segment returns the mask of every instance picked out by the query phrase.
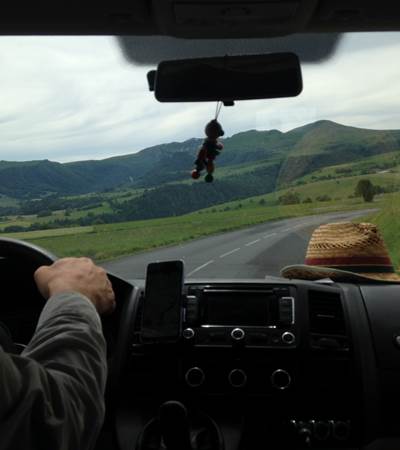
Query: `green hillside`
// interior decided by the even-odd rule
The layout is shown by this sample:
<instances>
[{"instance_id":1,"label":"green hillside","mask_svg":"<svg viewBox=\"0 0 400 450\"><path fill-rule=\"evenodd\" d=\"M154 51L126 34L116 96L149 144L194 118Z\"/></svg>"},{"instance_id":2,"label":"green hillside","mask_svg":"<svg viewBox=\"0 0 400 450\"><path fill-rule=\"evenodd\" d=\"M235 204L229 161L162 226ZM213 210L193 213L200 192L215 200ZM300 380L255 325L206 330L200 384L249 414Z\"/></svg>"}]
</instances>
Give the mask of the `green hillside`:
<instances>
[{"instance_id":1,"label":"green hillside","mask_svg":"<svg viewBox=\"0 0 400 450\"><path fill-rule=\"evenodd\" d=\"M101 192L124 188L153 188L162 185L190 180L189 175L198 148L203 139L191 139L181 143L177 142L155 146L132 154L95 161L83 161L63 164L49 161L12 162L0 161L0 194L20 199L35 198L54 193L60 196L76 195L94 192ZM280 186L291 183L295 180L323 167L357 161L361 158L394 152L400 148L400 130L379 131L354 128L327 121L319 121L284 133L277 130L263 131L252 130L236 134L224 140L224 150L218 158L217 165L222 177L237 173L236 166L242 172L247 171L252 176L252 170L241 170L247 167L269 164L279 166L279 172L273 180L268 182L265 191L266 193L271 185Z\"/></svg>"},{"instance_id":2,"label":"green hillside","mask_svg":"<svg viewBox=\"0 0 400 450\"><path fill-rule=\"evenodd\" d=\"M350 127L327 121L320 121L291 131L286 134L298 136L298 138L295 145L283 164L280 179L280 183L286 183L322 167L340 164L355 161L375 155L379 155L395 151L400 148L400 130L370 130Z\"/></svg>"}]
</instances>

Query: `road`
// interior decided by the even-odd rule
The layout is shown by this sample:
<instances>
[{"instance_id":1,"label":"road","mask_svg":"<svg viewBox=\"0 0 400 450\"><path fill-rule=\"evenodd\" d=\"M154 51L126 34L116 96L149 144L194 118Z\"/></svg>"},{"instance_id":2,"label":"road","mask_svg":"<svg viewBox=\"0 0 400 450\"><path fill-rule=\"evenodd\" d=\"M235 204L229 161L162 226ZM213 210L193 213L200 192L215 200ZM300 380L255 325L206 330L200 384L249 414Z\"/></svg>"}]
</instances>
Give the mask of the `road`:
<instances>
[{"instance_id":1,"label":"road","mask_svg":"<svg viewBox=\"0 0 400 450\"><path fill-rule=\"evenodd\" d=\"M151 262L178 259L182 259L185 263L186 278L263 278L267 275L278 275L281 268L290 264L303 263L308 242L313 230L319 225L325 223L352 220L376 210L363 210L354 212L334 213L268 222L248 228L207 237L176 246L165 248L124 257L104 263L103 267L115 274L126 279L140 279L145 278L147 264Z\"/></svg>"}]
</instances>

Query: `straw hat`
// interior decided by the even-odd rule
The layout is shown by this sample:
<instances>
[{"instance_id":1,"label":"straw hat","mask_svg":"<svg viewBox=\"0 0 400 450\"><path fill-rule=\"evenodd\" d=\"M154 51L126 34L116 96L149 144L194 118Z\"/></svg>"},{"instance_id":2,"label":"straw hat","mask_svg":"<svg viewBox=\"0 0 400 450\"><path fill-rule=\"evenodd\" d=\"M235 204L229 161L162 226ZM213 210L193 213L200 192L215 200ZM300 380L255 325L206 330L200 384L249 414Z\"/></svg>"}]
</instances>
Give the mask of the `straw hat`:
<instances>
[{"instance_id":1,"label":"straw hat","mask_svg":"<svg viewBox=\"0 0 400 450\"><path fill-rule=\"evenodd\" d=\"M364 282L369 280L385 282L395 282L400 283L400 277L396 274L388 251L376 225L368 223L349 223L333 223L319 226L312 234L307 251L305 265L295 265L286 267L281 271L281 275L286 278L293 278L311 280L327 278L337 281L353 281Z\"/></svg>"}]
</instances>

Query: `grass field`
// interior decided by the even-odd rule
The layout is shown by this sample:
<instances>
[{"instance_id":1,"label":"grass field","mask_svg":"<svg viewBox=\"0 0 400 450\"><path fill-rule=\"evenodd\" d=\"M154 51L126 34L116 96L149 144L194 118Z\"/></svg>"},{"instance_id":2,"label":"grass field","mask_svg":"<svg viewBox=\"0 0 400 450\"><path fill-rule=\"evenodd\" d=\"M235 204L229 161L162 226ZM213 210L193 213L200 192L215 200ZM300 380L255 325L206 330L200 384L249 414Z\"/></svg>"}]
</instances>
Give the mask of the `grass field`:
<instances>
[{"instance_id":1,"label":"grass field","mask_svg":"<svg viewBox=\"0 0 400 450\"><path fill-rule=\"evenodd\" d=\"M281 206L268 206L248 201L241 207L230 211L206 210L177 217L103 225L96 225L92 227L81 227L8 234L3 235L26 240L43 247L60 256L88 256L98 261L109 259L126 254L131 254L142 251L163 246L174 245L203 236L232 230L261 223L272 220L316 214L329 211L365 208L366 204L358 200L350 200L345 203L329 202Z\"/></svg>"},{"instance_id":2,"label":"grass field","mask_svg":"<svg viewBox=\"0 0 400 450\"><path fill-rule=\"evenodd\" d=\"M386 195L378 212L369 216L360 219L376 224L379 228L383 236L392 258L396 270L399 271L400 267L400 194L394 194Z\"/></svg>"},{"instance_id":3,"label":"grass field","mask_svg":"<svg viewBox=\"0 0 400 450\"><path fill-rule=\"evenodd\" d=\"M61 228L46 230L42 230L14 233L6 233L2 236L13 238L28 240L32 241L44 238L51 238L64 236L79 235L94 232L94 226L86 226L84 227L75 227Z\"/></svg>"}]
</instances>

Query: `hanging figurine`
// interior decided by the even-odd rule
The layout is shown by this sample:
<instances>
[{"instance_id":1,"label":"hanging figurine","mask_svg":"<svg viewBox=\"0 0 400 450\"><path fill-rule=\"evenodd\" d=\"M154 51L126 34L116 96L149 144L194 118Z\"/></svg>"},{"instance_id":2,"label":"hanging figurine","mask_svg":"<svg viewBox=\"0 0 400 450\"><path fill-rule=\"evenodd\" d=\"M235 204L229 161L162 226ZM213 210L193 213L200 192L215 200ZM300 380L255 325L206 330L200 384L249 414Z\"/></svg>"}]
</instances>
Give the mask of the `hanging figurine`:
<instances>
[{"instance_id":1,"label":"hanging figurine","mask_svg":"<svg viewBox=\"0 0 400 450\"><path fill-rule=\"evenodd\" d=\"M205 130L206 138L203 143L198 152L196 161L195 162L195 168L192 172L191 175L193 179L198 179L201 175L202 170L206 169L207 173L205 180L207 182L212 182L214 178L213 173L215 168L214 163L215 158L219 155L223 148L223 144L217 140L218 138L224 135L224 131L221 125L217 120L220 109L220 105L217 105L216 118L212 120L206 125Z\"/></svg>"}]
</instances>

